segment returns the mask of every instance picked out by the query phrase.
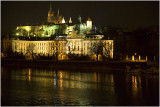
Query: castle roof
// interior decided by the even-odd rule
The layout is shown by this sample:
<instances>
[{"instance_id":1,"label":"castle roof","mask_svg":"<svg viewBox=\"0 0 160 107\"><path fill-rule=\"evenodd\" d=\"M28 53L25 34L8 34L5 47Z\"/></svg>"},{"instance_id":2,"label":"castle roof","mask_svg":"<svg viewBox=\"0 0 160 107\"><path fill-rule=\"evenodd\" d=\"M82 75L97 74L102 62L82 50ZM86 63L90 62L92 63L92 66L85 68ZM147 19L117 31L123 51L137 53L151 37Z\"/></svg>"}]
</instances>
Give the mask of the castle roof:
<instances>
[{"instance_id":1,"label":"castle roof","mask_svg":"<svg viewBox=\"0 0 160 107\"><path fill-rule=\"evenodd\" d=\"M90 17L89 16L87 21L92 21Z\"/></svg>"}]
</instances>

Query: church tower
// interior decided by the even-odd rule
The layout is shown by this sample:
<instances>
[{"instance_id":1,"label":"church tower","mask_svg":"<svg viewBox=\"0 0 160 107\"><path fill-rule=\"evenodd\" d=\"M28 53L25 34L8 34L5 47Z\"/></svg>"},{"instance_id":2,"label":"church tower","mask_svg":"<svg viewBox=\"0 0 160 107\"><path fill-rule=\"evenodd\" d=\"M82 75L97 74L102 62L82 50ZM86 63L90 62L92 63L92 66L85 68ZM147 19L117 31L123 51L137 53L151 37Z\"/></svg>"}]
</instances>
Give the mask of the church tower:
<instances>
[{"instance_id":1,"label":"church tower","mask_svg":"<svg viewBox=\"0 0 160 107\"><path fill-rule=\"evenodd\" d=\"M59 16L59 10L58 8L57 16Z\"/></svg>"},{"instance_id":2,"label":"church tower","mask_svg":"<svg viewBox=\"0 0 160 107\"><path fill-rule=\"evenodd\" d=\"M52 11L52 7L50 2L50 9L48 13L48 20L46 21L51 22L52 22L52 18L54 17L54 12Z\"/></svg>"},{"instance_id":3,"label":"church tower","mask_svg":"<svg viewBox=\"0 0 160 107\"><path fill-rule=\"evenodd\" d=\"M63 16L62 23L65 23L65 20Z\"/></svg>"},{"instance_id":4,"label":"church tower","mask_svg":"<svg viewBox=\"0 0 160 107\"><path fill-rule=\"evenodd\" d=\"M82 21L82 19L79 14L78 20L80 24Z\"/></svg>"},{"instance_id":5,"label":"church tower","mask_svg":"<svg viewBox=\"0 0 160 107\"><path fill-rule=\"evenodd\" d=\"M70 16L69 23L72 23L71 17Z\"/></svg>"},{"instance_id":6,"label":"church tower","mask_svg":"<svg viewBox=\"0 0 160 107\"><path fill-rule=\"evenodd\" d=\"M90 16L86 22L88 31L89 30L92 30L92 19L91 21Z\"/></svg>"}]
</instances>

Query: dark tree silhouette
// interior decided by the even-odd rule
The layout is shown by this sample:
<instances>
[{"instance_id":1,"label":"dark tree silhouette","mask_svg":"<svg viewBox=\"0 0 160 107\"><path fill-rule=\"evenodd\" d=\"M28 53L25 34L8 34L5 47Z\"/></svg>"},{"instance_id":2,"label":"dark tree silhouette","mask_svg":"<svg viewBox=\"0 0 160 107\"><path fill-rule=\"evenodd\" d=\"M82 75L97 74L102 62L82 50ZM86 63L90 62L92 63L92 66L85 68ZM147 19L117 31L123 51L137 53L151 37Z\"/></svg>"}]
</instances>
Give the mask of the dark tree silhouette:
<instances>
[{"instance_id":1,"label":"dark tree silhouette","mask_svg":"<svg viewBox=\"0 0 160 107\"><path fill-rule=\"evenodd\" d=\"M28 52L31 56L33 61L34 59L34 52L35 44L32 43L28 45L30 46L27 47L27 52L26 55Z\"/></svg>"},{"instance_id":2,"label":"dark tree silhouette","mask_svg":"<svg viewBox=\"0 0 160 107\"><path fill-rule=\"evenodd\" d=\"M107 56L105 57L110 57L110 48L109 50L110 47L107 48L106 45L106 43L103 43L102 39L101 41L94 43L90 48L91 53L95 54L96 56L96 60L99 61L98 56L98 55Z\"/></svg>"}]
</instances>

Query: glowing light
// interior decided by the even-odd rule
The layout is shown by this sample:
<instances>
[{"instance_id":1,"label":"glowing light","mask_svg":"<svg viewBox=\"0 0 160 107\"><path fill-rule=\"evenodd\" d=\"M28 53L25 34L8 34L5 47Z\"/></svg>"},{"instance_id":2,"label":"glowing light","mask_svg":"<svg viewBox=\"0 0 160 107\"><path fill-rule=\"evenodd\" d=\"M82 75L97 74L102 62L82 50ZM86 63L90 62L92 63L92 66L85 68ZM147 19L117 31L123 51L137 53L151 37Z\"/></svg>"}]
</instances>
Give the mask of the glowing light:
<instances>
[{"instance_id":1,"label":"glowing light","mask_svg":"<svg viewBox=\"0 0 160 107\"><path fill-rule=\"evenodd\" d=\"M31 73L30 69L29 68L29 77Z\"/></svg>"},{"instance_id":2,"label":"glowing light","mask_svg":"<svg viewBox=\"0 0 160 107\"><path fill-rule=\"evenodd\" d=\"M30 82L31 79L31 69L29 69L29 71L28 78Z\"/></svg>"},{"instance_id":3,"label":"glowing light","mask_svg":"<svg viewBox=\"0 0 160 107\"><path fill-rule=\"evenodd\" d=\"M140 54L139 56L139 60L141 60Z\"/></svg>"},{"instance_id":4,"label":"glowing light","mask_svg":"<svg viewBox=\"0 0 160 107\"><path fill-rule=\"evenodd\" d=\"M31 29L31 28L32 27L28 26L23 27L29 32Z\"/></svg>"},{"instance_id":5,"label":"glowing light","mask_svg":"<svg viewBox=\"0 0 160 107\"><path fill-rule=\"evenodd\" d=\"M138 88L138 84L137 77L136 76L132 76L132 84L133 94L136 95L137 95Z\"/></svg>"},{"instance_id":6,"label":"glowing light","mask_svg":"<svg viewBox=\"0 0 160 107\"><path fill-rule=\"evenodd\" d=\"M128 60L128 54L126 57L126 60Z\"/></svg>"},{"instance_id":7,"label":"glowing light","mask_svg":"<svg viewBox=\"0 0 160 107\"><path fill-rule=\"evenodd\" d=\"M96 60L97 57L95 53L93 56L92 54L92 59L95 60Z\"/></svg>"},{"instance_id":8,"label":"glowing light","mask_svg":"<svg viewBox=\"0 0 160 107\"><path fill-rule=\"evenodd\" d=\"M71 17L70 16L69 23L72 23Z\"/></svg>"},{"instance_id":9,"label":"glowing light","mask_svg":"<svg viewBox=\"0 0 160 107\"><path fill-rule=\"evenodd\" d=\"M65 20L63 16L62 23L65 23Z\"/></svg>"},{"instance_id":10,"label":"glowing light","mask_svg":"<svg viewBox=\"0 0 160 107\"><path fill-rule=\"evenodd\" d=\"M146 60L147 62L148 58L146 55Z\"/></svg>"},{"instance_id":11,"label":"glowing light","mask_svg":"<svg viewBox=\"0 0 160 107\"><path fill-rule=\"evenodd\" d=\"M20 33L16 33L17 37L19 34Z\"/></svg>"},{"instance_id":12,"label":"glowing light","mask_svg":"<svg viewBox=\"0 0 160 107\"><path fill-rule=\"evenodd\" d=\"M25 29L28 31L29 31L29 28Z\"/></svg>"},{"instance_id":13,"label":"glowing light","mask_svg":"<svg viewBox=\"0 0 160 107\"><path fill-rule=\"evenodd\" d=\"M60 79L62 79L63 75L62 71L61 73L60 71Z\"/></svg>"},{"instance_id":14,"label":"glowing light","mask_svg":"<svg viewBox=\"0 0 160 107\"><path fill-rule=\"evenodd\" d=\"M132 60L134 60L134 54L132 57Z\"/></svg>"},{"instance_id":15,"label":"glowing light","mask_svg":"<svg viewBox=\"0 0 160 107\"><path fill-rule=\"evenodd\" d=\"M60 86L62 89L63 79L62 80L63 76L62 72L60 72L60 73Z\"/></svg>"}]
</instances>

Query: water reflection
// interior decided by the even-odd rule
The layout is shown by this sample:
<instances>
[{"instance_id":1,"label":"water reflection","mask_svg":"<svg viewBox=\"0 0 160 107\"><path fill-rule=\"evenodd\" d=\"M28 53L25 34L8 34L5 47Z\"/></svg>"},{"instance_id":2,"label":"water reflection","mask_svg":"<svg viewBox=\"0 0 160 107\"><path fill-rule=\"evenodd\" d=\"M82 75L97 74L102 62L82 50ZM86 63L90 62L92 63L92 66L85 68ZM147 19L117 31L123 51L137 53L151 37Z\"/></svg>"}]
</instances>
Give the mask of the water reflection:
<instances>
[{"instance_id":1,"label":"water reflection","mask_svg":"<svg viewBox=\"0 0 160 107\"><path fill-rule=\"evenodd\" d=\"M29 67L29 71L27 72L29 72L28 77L29 81L31 81L31 69Z\"/></svg>"},{"instance_id":2,"label":"water reflection","mask_svg":"<svg viewBox=\"0 0 160 107\"><path fill-rule=\"evenodd\" d=\"M62 70L32 69L31 68L25 69L13 69L3 68L2 71L3 72L2 77L2 105L154 105L158 104L158 95L157 97L159 91L158 86L158 76L135 75L129 74L117 73L95 72L82 72L78 71L72 72Z\"/></svg>"}]
</instances>

